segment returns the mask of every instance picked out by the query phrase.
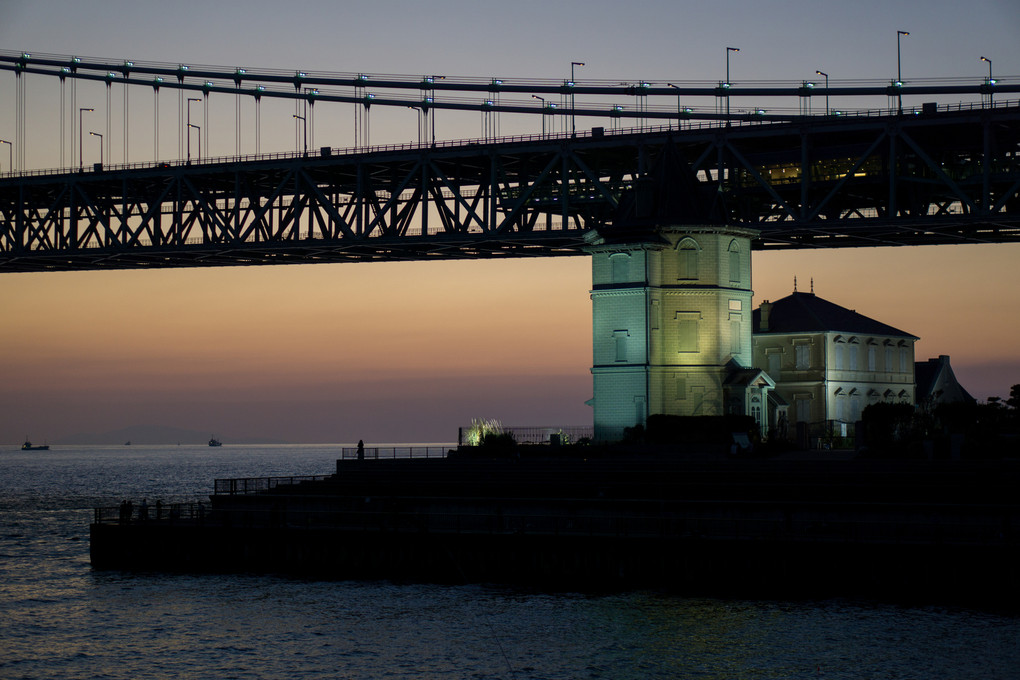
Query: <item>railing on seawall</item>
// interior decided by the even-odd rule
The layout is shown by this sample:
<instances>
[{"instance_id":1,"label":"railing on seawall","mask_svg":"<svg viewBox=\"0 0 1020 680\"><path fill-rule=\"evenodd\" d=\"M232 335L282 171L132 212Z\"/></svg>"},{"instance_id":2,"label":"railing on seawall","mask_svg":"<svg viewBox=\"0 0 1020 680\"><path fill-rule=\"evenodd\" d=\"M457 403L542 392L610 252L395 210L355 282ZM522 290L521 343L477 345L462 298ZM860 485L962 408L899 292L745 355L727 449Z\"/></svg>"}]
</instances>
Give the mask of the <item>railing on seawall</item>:
<instances>
[{"instance_id":1,"label":"railing on seawall","mask_svg":"<svg viewBox=\"0 0 1020 680\"><path fill-rule=\"evenodd\" d=\"M105 524L172 523L178 521L195 521L204 520L209 513L209 509L204 501L194 501L190 502L163 503L159 502L149 505L133 502L128 506L107 506L94 508L94 524Z\"/></svg>"},{"instance_id":2,"label":"railing on seawall","mask_svg":"<svg viewBox=\"0 0 1020 680\"><path fill-rule=\"evenodd\" d=\"M340 459L345 460L372 459L372 460L387 459L445 458L454 445L437 445L433 446L404 446L382 447L342 447Z\"/></svg>"},{"instance_id":3,"label":"railing on seawall","mask_svg":"<svg viewBox=\"0 0 1020 680\"><path fill-rule=\"evenodd\" d=\"M268 477L216 479L214 483L214 495L238 495L251 494L273 490L281 486L291 486L305 482L320 481L328 478L332 475L307 475L303 476L288 476Z\"/></svg>"},{"instance_id":4,"label":"railing on seawall","mask_svg":"<svg viewBox=\"0 0 1020 680\"><path fill-rule=\"evenodd\" d=\"M571 444L583 441L591 441L594 436L594 426L504 426L500 425L494 430L481 430L476 426L472 426L459 428L459 445L481 445L480 437L486 434L511 434L516 444Z\"/></svg>"}]
</instances>

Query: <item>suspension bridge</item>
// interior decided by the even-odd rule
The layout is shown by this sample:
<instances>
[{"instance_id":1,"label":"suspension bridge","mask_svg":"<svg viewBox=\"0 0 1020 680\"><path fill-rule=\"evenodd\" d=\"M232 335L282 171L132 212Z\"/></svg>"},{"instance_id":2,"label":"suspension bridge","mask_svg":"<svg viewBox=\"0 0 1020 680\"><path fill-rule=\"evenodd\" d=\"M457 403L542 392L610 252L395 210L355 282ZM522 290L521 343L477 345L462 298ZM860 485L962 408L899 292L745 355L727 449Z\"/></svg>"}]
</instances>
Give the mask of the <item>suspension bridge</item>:
<instances>
[{"instance_id":1,"label":"suspension bridge","mask_svg":"<svg viewBox=\"0 0 1020 680\"><path fill-rule=\"evenodd\" d=\"M614 82L526 79L326 73L188 65L0 52L0 73L13 73L17 119L7 169L0 177L0 272L575 255L584 253L587 233L625 240L629 233L667 224L723 224L756 230L755 249L1020 242L1020 78L917 81L852 81L836 86L810 82ZM112 134L113 89L121 91L124 163L83 163L81 115L75 89L80 81L105 85L108 139ZM157 105L151 161L128 160L131 91L177 93L177 154L161 159ZM208 120L191 122L191 103L201 103L204 116L211 97L235 99L235 154L210 156ZM265 99L294 101L295 150L262 152L260 107ZM372 145L369 114L376 107L407 107L417 112L416 142ZM60 87L60 129L29 132L28 78ZM348 112L355 137L351 146L310 146L316 108ZM477 116L479 135L457 140L435 137L437 113ZM60 168L28 168L26 161L39 134L60 139ZM242 107L255 106L255 151L242 148ZM502 134L501 119L534 120L531 134ZM768 108L740 105L748 101L775 102ZM830 109L833 96L845 106Z\"/></svg>"}]
</instances>

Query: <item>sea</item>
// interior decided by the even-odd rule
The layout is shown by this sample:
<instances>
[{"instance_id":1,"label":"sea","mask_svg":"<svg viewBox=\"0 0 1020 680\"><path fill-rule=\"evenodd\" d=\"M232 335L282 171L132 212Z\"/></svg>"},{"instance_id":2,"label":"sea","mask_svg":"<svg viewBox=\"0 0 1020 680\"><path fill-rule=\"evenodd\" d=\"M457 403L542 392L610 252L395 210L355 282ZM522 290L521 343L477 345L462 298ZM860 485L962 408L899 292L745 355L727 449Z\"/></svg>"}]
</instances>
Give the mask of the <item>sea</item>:
<instances>
[{"instance_id":1,"label":"sea","mask_svg":"<svg viewBox=\"0 0 1020 680\"><path fill-rule=\"evenodd\" d=\"M50 451L22 452L14 446L0 447L0 680L70 680L371 678L376 679L740 679L1020 679L1020 613L995 609L848 599L782 601L774 600L691 598L664 592L546 592L492 584L429 585L372 581L313 581L276 575L194 575L93 571L89 559L89 526L95 506L116 506L124 499L171 502L195 501L211 494L215 478L329 474L334 471L341 446L199 446L54 446ZM896 565L874 565L877 572Z\"/></svg>"}]
</instances>

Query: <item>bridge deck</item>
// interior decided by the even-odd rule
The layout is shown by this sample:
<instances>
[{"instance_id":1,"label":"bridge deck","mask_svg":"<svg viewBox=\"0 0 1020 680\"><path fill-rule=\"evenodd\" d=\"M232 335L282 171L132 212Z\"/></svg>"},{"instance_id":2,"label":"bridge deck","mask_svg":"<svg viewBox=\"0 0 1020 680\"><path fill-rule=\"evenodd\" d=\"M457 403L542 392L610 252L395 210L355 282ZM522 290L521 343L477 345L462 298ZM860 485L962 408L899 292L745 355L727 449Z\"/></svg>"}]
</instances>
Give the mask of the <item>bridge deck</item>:
<instances>
[{"instance_id":1,"label":"bridge deck","mask_svg":"<svg viewBox=\"0 0 1020 680\"><path fill-rule=\"evenodd\" d=\"M101 168L0 178L0 272L571 255L584 253L584 235L594 229L620 234L658 224L734 223L759 230L758 249L1009 242L1020 241L1020 103L992 107L930 110L911 116L864 116L683 129L658 128L606 133L597 128L575 138L544 136L432 146L410 145L364 151L221 159L201 163Z\"/></svg>"}]
</instances>

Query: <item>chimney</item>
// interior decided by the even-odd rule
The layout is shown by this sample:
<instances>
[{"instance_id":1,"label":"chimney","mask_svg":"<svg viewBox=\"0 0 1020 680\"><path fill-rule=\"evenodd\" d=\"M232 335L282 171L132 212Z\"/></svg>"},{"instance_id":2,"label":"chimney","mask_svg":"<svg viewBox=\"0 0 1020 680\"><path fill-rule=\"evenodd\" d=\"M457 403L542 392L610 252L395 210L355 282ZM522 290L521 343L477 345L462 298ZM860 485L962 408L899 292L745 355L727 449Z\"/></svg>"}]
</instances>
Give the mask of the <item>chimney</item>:
<instances>
[{"instance_id":1,"label":"chimney","mask_svg":"<svg viewBox=\"0 0 1020 680\"><path fill-rule=\"evenodd\" d=\"M760 304L760 316L759 331L769 331L769 320L772 304L767 299Z\"/></svg>"}]
</instances>

